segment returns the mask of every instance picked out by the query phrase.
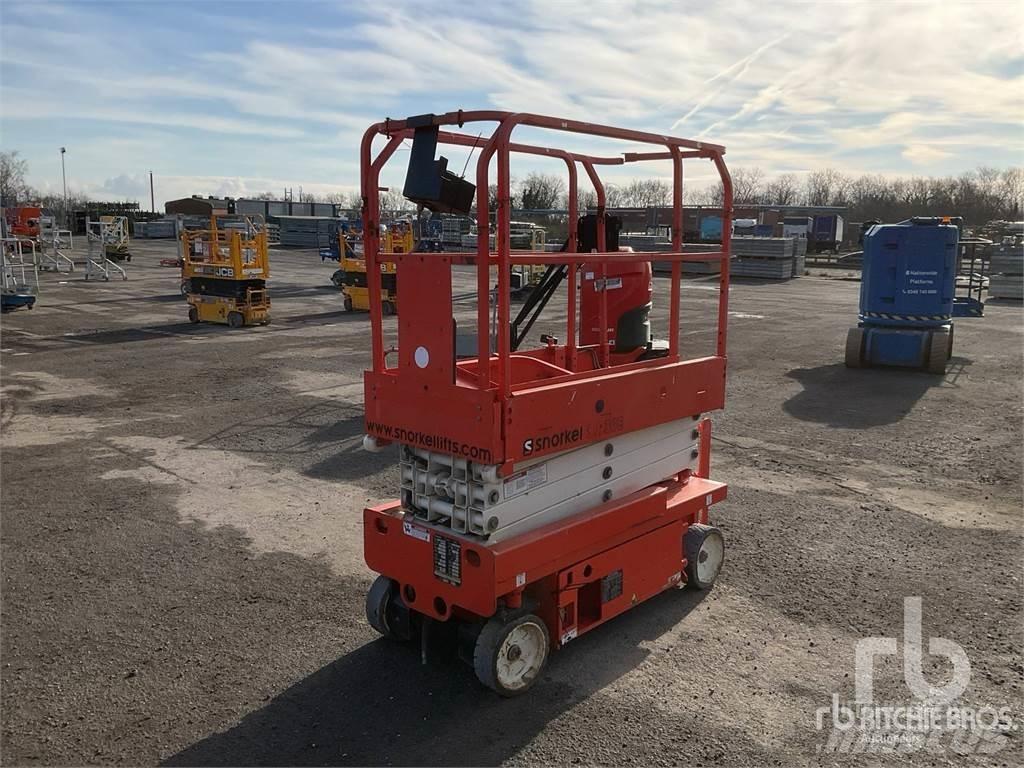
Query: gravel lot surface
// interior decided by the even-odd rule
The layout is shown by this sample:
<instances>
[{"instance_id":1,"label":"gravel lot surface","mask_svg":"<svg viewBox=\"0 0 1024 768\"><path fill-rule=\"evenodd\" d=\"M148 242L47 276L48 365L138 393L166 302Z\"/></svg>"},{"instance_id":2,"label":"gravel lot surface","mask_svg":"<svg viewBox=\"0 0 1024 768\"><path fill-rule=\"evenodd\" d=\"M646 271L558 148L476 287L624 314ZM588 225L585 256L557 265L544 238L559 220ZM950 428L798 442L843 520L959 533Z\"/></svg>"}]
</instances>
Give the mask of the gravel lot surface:
<instances>
[{"instance_id":1,"label":"gravel lot surface","mask_svg":"<svg viewBox=\"0 0 1024 768\"><path fill-rule=\"evenodd\" d=\"M902 637L904 597L922 597L924 637L947 637L966 650L972 674L961 705L1008 707L1022 720L1022 313L1019 305L989 305L984 319L957 322L955 353L946 377L892 370L848 370L841 364L846 330L855 320L859 283L813 276L784 283L737 282L731 296L728 405L716 418L712 474L730 485L729 500L711 510L728 543L724 573L710 593L671 590L555 653L543 678L527 697L503 701L479 686L470 669L455 662L423 668L416 650L377 639L363 617L363 598L373 576L361 559L361 509L396 494L395 455L362 452L362 371L368 362L367 318L341 311L341 296L328 284L332 266L306 250L272 252L273 325L242 330L188 323L175 269L158 267L172 242L134 242L128 282L85 283L80 273L45 277L38 307L2 318L2 754L4 764L355 764L1020 765L1023 731L1010 732L993 755L939 751L861 756L823 752L829 734L816 730L815 712L837 695L852 700L855 642L870 636ZM710 350L714 284L701 279L683 282L684 346L694 354ZM876 664L875 700L907 705L911 698L897 657ZM940 656L925 656L924 672L938 686L952 667ZM663 317L668 279L658 278L657 299Z\"/></svg>"}]
</instances>

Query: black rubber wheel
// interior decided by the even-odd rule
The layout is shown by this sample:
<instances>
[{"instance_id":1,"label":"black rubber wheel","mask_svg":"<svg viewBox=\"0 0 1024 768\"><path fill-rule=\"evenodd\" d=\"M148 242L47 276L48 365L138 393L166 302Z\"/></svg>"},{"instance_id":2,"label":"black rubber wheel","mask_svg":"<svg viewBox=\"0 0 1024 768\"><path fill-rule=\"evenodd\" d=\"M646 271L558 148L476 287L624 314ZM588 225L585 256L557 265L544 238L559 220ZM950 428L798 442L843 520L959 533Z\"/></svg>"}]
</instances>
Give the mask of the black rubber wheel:
<instances>
[{"instance_id":1,"label":"black rubber wheel","mask_svg":"<svg viewBox=\"0 0 1024 768\"><path fill-rule=\"evenodd\" d=\"M864 331L861 327L850 328L848 332L845 349L845 365L849 368L859 368L863 367L864 361L863 357L864 347Z\"/></svg>"},{"instance_id":2,"label":"black rubber wheel","mask_svg":"<svg viewBox=\"0 0 1024 768\"><path fill-rule=\"evenodd\" d=\"M949 349L950 345L949 334L946 330L937 330L933 331L929 343L929 348L927 364L926 368L929 373L937 375L944 375L946 371L946 367L949 356Z\"/></svg>"},{"instance_id":3,"label":"black rubber wheel","mask_svg":"<svg viewBox=\"0 0 1024 768\"><path fill-rule=\"evenodd\" d=\"M683 549L687 562L686 568L687 586L702 590L710 588L718 577L724 560L724 538L720 530L713 526L702 524L691 524L683 538Z\"/></svg>"},{"instance_id":4,"label":"black rubber wheel","mask_svg":"<svg viewBox=\"0 0 1024 768\"><path fill-rule=\"evenodd\" d=\"M382 314L385 316L389 316L395 314L396 309L394 304L389 301L385 301L381 303Z\"/></svg>"},{"instance_id":5,"label":"black rubber wheel","mask_svg":"<svg viewBox=\"0 0 1024 768\"><path fill-rule=\"evenodd\" d=\"M397 592L397 583L385 576L380 575L376 578L367 594L365 606L367 619L372 628L384 637L394 639L394 634L388 623L388 613Z\"/></svg>"},{"instance_id":6,"label":"black rubber wheel","mask_svg":"<svg viewBox=\"0 0 1024 768\"><path fill-rule=\"evenodd\" d=\"M227 313L227 321L229 326L233 328L238 328L244 326L244 317L242 313L235 311Z\"/></svg>"},{"instance_id":7,"label":"black rubber wheel","mask_svg":"<svg viewBox=\"0 0 1024 768\"><path fill-rule=\"evenodd\" d=\"M521 614L507 620L496 616L487 621L476 641L473 654L473 664L476 675L481 683L505 697L510 697L524 694L536 682L547 661L550 645L549 633L543 621L534 614Z\"/></svg>"},{"instance_id":8,"label":"black rubber wheel","mask_svg":"<svg viewBox=\"0 0 1024 768\"><path fill-rule=\"evenodd\" d=\"M188 318L191 323L195 324L200 322L199 315L196 306L190 306L188 312Z\"/></svg>"},{"instance_id":9,"label":"black rubber wheel","mask_svg":"<svg viewBox=\"0 0 1024 768\"><path fill-rule=\"evenodd\" d=\"M954 332L954 325L951 324L949 328L948 335L948 339L947 360L951 359L953 350Z\"/></svg>"},{"instance_id":10,"label":"black rubber wheel","mask_svg":"<svg viewBox=\"0 0 1024 768\"><path fill-rule=\"evenodd\" d=\"M350 297L346 296L343 301L343 306L345 311L353 311L353 303Z\"/></svg>"}]
</instances>

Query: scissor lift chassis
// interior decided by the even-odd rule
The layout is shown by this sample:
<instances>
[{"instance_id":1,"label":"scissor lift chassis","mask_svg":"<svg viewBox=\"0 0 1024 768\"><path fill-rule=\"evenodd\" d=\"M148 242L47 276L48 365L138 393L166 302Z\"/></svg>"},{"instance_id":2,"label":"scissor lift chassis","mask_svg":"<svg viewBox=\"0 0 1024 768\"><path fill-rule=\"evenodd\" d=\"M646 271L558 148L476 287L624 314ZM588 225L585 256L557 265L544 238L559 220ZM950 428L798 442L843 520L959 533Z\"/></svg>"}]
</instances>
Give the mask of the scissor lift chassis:
<instances>
[{"instance_id":1,"label":"scissor lift chassis","mask_svg":"<svg viewBox=\"0 0 1024 768\"><path fill-rule=\"evenodd\" d=\"M491 547L481 545L480 541L408 520L397 502L365 509L365 560L373 570L389 574L394 583L393 610L411 609L432 620L479 624L501 611L529 610L542 618L555 649L660 592L685 583L688 563L682 543L690 526L708 521L708 507L726 498L726 485L694 476L684 483L660 483L582 514L521 535ZM448 553L461 550L463 563L459 585L436 577L435 553L442 547Z\"/></svg>"},{"instance_id":2,"label":"scissor lift chassis","mask_svg":"<svg viewBox=\"0 0 1024 768\"><path fill-rule=\"evenodd\" d=\"M435 633L452 635L482 682L505 696L524 692L537 679L549 652L659 593L682 584L705 589L716 579L725 552L721 532L708 524L708 508L726 497L726 485L710 480L710 421L698 416L724 407L732 188L720 145L525 113L459 111L377 123L365 132L361 146L364 252L370 312L371 369L364 374L367 449L399 444L403 498L364 510L364 557L378 576L367 596L367 619L382 635L409 640L419 635L426 649ZM437 254L382 251L379 212L380 170L405 140L418 138L473 148L481 137L439 128L492 121L500 125L481 146L476 175L478 239L474 252ZM708 255L683 251L682 160L692 158L711 160L723 183L723 240L721 252L715 352L707 357L685 358L679 347L681 262L708 259ZM611 337L608 291L601 291L594 326L600 329L597 343L582 342L583 319L577 292L578 270L584 267L603 276L614 263L655 260L672 262L667 341L661 355L645 356L653 344L619 351ZM650 160L670 160L673 172L673 252L625 253L607 245L604 189L596 167ZM562 253L510 251L511 216L509 154L514 152L560 158L568 170L569 235ZM549 335L538 349L511 344L510 285L513 265L564 265L567 297L566 328L562 343ZM512 142L510 133L519 125L654 145L659 151L598 157ZM476 264L477 331L475 356L457 356L452 287L453 264ZM394 263L404 284L418 287L404 296L396 350L386 348L380 264ZM596 248L578 253L578 169L585 170L597 195ZM521 503L505 489L543 461L549 466ZM491 252L488 166L498 160L495 252ZM679 436L660 432L671 424L686 421ZM375 138L389 139L379 153L373 151Z\"/></svg>"}]
</instances>

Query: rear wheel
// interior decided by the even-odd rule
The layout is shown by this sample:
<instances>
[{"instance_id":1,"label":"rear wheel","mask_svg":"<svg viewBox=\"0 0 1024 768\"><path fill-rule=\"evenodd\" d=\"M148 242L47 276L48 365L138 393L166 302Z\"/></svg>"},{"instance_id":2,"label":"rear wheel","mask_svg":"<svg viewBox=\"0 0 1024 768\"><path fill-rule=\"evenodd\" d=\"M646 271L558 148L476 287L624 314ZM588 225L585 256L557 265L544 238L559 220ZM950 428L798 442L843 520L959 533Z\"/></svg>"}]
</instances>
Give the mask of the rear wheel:
<instances>
[{"instance_id":1,"label":"rear wheel","mask_svg":"<svg viewBox=\"0 0 1024 768\"><path fill-rule=\"evenodd\" d=\"M350 297L346 296L343 301L343 306L345 311L353 311L353 302Z\"/></svg>"},{"instance_id":2,"label":"rear wheel","mask_svg":"<svg viewBox=\"0 0 1024 768\"><path fill-rule=\"evenodd\" d=\"M849 368L863 368L864 334L863 328L856 327L849 330L846 342L845 351L845 365Z\"/></svg>"},{"instance_id":3,"label":"rear wheel","mask_svg":"<svg viewBox=\"0 0 1024 768\"><path fill-rule=\"evenodd\" d=\"M397 588L397 583L385 576L378 576L371 586L367 594L365 607L367 619L372 628L384 637L393 638L394 634L389 625L388 614L395 596Z\"/></svg>"},{"instance_id":4,"label":"rear wheel","mask_svg":"<svg viewBox=\"0 0 1024 768\"><path fill-rule=\"evenodd\" d=\"M951 323L948 333L948 337L947 360L952 358L952 354L953 349L954 331L954 327Z\"/></svg>"},{"instance_id":5,"label":"rear wheel","mask_svg":"<svg viewBox=\"0 0 1024 768\"><path fill-rule=\"evenodd\" d=\"M932 374L941 375L945 374L947 362L949 358L950 341L949 334L946 330L937 330L932 332L929 344L929 350L927 366L927 371Z\"/></svg>"},{"instance_id":6,"label":"rear wheel","mask_svg":"<svg viewBox=\"0 0 1024 768\"><path fill-rule=\"evenodd\" d=\"M199 323L200 321L199 315L196 306L190 306L188 312L188 318L191 323Z\"/></svg>"},{"instance_id":7,"label":"rear wheel","mask_svg":"<svg viewBox=\"0 0 1024 768\"><path fill-rule=\"evenodd\" d=\"M395 314L396 309L394 304L389 301L384 301L381 305L383 315L388 316Z\"/></svg>"},{"instance_id":8,"label":"rear wheel","mask_svg":"<svg viewBox=\"0 0 1024 768\"><path fill-rule=\"evenodd\" d=\"M236 311L228 312L227 319L228 325L233 328L238 328L244 326L244 317L242 313Z\"/></svg>"},{"instance_id":9,"label":"rear wheel","mask_svg":"<svg viewBox=\"0 0 1024 768\"><path fill-rule=\"evenodd\" d=\"M686 568L687 586L703 590L711 587L719 575L724 559L724 538L720 530L713 526L701 524L691 524L684 536L683 547L687 562Z\"/></svg>"},{"instance_id":10,"label":"rear wheel","mask_svg":"<svg viewBox=\"0 0 1024 768\"><path fill-rule=\"evenodd\" d=\"M536 681L547 660L550 643L548 631L543 621L534 614L524 614L507 619L496 616L487 621L476 641L473 654L474 670L480 682L505 697L520 695L528 690Z\"/></svg>"}]
</instances>

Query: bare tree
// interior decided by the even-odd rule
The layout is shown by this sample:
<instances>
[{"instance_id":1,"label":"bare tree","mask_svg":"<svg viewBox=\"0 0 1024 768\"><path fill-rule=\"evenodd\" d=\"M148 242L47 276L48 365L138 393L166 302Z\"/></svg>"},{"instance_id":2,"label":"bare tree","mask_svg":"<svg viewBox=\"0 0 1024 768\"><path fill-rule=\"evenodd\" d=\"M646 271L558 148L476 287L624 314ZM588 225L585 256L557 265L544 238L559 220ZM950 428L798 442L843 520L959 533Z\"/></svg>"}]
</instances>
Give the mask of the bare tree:
<instances>
[{"instance_id":1,"label":"bare tree","mask_svg":"<svg viewBox=\"0 0 1024 768\"><path fill-rule=\"evenodd\" d=\"M577 205L579 214L584 215L589 208L596 208L597 202L597 197L595 192L590 189L579 189L577 196ZM568 209L568 197L567 194L563 200L563 207Z\"/></svg>"},{"instance_id":2,"label":"bare tree","mask_svg":"<svg viewBox=\"0 0 1024 768\"><path fill-rule=\"evenodd\" d=\"M623 187L615 184L605 184L605 204L607 208L626 207L628 204L626 200ZM596 204L596 194L595 196L595 206Z\"/></svg>"},{"instance_id":3,"label":"bare tree","mask_svg":"<svg viewBox=\"0 0 1024 768\"><path fill-rule=\"evenodd\" d=\"M636 179L622 188L622 200L618 204L625 207L646 207L665 206L671 204L672 196L672 187L664 181L659 179Z\"/></svg>"},{"instance_id":4,"label":"bare tree","mask_svg":"<svg viewBox=\"0 0 1024 768\"><path fill-rule=\"evenodd\" d=\"M733 200L735 204L746 204L750 205L763 203L765 195L765 178L763 170L757 167L751 168L739 168L732 172Z\"/></svg>"},{"instance_id":5,"label":"bare tree","mask_svg":"<svg viewBox=\"0 0 1024 768\"><path fill-rule=\"evenodd\" d=\"M547 174L534 173L529 174L526 178L517 185L518 189L513 195L513 205L521 209L534 210L556 208L564 193L564 183L561 177Z\"/></svg>"},{"instance_id":6,"label":"bare tree","mask_svg":"<svg viewBox=\"0 0 1024 768\"><path fill-rule=\"evenodd\" d=\"M824 206L842 204L837 202L842 194L844 196L847 183L845 177L835 169L827 168L819 171L814 171L808 174L806 185L806 203L811 206Z\"/></svg>"},{"instance_id":7,"label":"bare tree","mask_svg":"<svg viewBox=\"0 0 1024 768\"><path fill-rule=\"evenodd\" d=\"M0 205L12 206L24 201L28 198L29 189L25 179L28 172L28 161L18 156L21 154L16 150L8 152L0 152Z\"/></svg>"},{"instance_id":8,"label":"bare tree","mask_svg":"<svg viewBox=\"0 0 1024 768\"><path fill-rule=\"evenodd\" d=\"M409 211L414 208L413 204L408 200L404 196L400 190L396 188L389 188L388 190L380 193L380 209L383 211L398 212ZM360 208L362 204L360 199Z\"/></svg>"},{"instance_id":9,"label":"bare tree","mask_svg":"<svg viewBox=\"0 0 1024 768\"><path fill-rule=\"evenodd\" d=\"M800 193L799 185L796 175L789 173L775 177L765 185L764 196L766 204L789 205L798 204Z\"/></svg>"}]
</instances>

